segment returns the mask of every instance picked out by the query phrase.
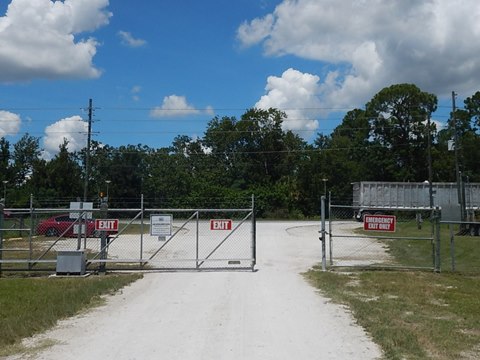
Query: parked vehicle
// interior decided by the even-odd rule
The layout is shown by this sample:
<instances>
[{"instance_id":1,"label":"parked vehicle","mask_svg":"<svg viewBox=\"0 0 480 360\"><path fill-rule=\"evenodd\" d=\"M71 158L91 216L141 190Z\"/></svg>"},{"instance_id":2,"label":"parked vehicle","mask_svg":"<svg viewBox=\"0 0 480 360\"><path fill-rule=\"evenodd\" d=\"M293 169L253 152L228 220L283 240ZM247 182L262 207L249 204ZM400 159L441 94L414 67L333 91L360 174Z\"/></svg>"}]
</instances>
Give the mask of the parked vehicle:
<instances>
[{"instance_id":1,"label":"parked vehicle","mask_svg":"<svg viewBox=\"0 0 480 360\"><path fill-rule=\"evenodd\" d=\"M66 237L73 237L78 235L79 225L79 220L77 219L70 218L69 214L61 214L49 218L40 222L37 227L37 235L44 235L49 237L58 236L62 235ZM86 236L89 237L95 236L95 223L93 219L88 219L86 223ZM82 227L85 227L85 221L82 221Z\"/></svg>"}]
</instances>

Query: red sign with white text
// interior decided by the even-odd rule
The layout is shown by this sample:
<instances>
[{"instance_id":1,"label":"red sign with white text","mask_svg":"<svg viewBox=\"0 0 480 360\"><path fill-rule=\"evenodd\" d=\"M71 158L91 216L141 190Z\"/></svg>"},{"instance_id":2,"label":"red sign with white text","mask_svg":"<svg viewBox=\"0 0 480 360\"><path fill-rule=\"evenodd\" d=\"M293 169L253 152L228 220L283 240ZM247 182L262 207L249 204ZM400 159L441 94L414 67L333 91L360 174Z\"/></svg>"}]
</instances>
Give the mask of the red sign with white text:
<instances>
[{"instance_id":1,"label":"red sign with white text","mask_svg":"<svg viewBox=\"0 0 480 360\"><path fill-rule=\"evenodd\" d=\"M364 231L376 231L391 232L395 232L396 222L396 217L391 215L363 215L364 223Z\"/></svg>"},{"instance_id":2,"label":"red sign with white text","mask_svg":"<svg viewBox=\"0 0 480 360\"><path fill-rule=\"evenodd\" d=\"M119 220L117 219L96 219L95 222L95 230L100 231L118 231Z\"/></svg>"},{"instance_id":3,"label":"red sign with white text","mask_svg":"<svg viewBox=\"0 0 480 360\"><path fill-rule=\"evenodd\" d=\"M232 220L228 219L211 219L210 222L210 230L232 230Z\"/></svg>"}]
</instances>

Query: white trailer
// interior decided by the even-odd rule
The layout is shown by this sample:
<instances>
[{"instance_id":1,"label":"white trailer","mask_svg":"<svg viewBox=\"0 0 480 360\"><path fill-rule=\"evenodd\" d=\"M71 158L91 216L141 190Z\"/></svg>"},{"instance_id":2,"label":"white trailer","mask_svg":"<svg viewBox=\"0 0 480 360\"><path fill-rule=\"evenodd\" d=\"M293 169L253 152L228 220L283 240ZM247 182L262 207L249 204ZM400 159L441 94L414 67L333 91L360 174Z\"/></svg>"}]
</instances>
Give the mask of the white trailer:
<instances>
[{"instance_id":1,"label":"white trailer","mask_svg":"<svg viewBox=\"0 0 480 360\"><path fill-rule=\"evenodd\" d=\"M353 186L353 204L356 218L361 221L365 213L378 213L399 210L414 210L422 211L431 209L430 186L428 182L356 182L352 184ZM432 197L433 207L439 207L442 212L442 220L449 221L457 221L464 220L475 221L475 211L480 210L480 183L465 183L459 188L456 183L432 183ZM459 200L459 193L463 198L465 217L466 218L462 219L462 207Z\"/></svg>"}]
</instances>

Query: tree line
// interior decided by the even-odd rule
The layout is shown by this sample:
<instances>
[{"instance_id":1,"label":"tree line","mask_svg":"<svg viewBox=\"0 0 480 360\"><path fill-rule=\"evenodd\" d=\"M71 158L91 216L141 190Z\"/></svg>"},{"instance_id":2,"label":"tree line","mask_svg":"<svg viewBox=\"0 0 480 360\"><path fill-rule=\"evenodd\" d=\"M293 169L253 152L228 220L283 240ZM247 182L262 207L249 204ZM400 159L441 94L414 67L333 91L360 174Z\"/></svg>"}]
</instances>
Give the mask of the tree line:
<instances>
[{"instance_id":1,"label":"tree line","mask_svg":"<svg viewBox=\"0 0 480 360\"><path fill-rule=\"evenodd\" d=\"M381 90L363 108L349 111L331 134L318 133L313 143L308 143L292 131L283 129L282 124L287 118L285 113L277 109L249 109L240 117L214 117L208 124L203 137L195 139L187 136L177 136L169 147L155 148L139 144L115 147L95 141L91 144L89 165L88 196L90 201L98 200L101 192L105 197L108 186L110 207L138 207L141 193L146 207L187 207L191 208L237 206L245 205L254 193L259 216L269 217L306 217L318 215L321 196L328 192L332 193L332 201L348 203L352 195L351 183L359 181L383 181L422 182L429 179L429 153L431 158L431 173L433 182L456 181L455 157L450 145L456 130L459 165L464 178L472 182L480 181L479 161L480 155L480 91L464 100L464 106L451 113L449 121L441 130L431 118L437 107L437 96L421 90L414 84L396 84ZM5 138L0 138L0 171L4 186L8 186L7 207L29 207L31 194L36 202L35 206L63 206L83 195L86 150L72 153L68 151L68 142L64 141L55 157L50 160L42 159L39 138L26 134L12 146Z\"/></svg>"}]
</instances>

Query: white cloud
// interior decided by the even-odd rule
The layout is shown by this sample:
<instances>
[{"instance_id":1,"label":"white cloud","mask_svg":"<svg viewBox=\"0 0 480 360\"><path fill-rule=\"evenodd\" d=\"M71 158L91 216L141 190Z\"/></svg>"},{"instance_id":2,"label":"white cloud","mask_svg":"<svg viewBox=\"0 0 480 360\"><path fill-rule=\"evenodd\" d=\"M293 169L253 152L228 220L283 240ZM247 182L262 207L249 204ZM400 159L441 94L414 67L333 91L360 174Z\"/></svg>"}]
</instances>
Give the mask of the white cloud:
<instances>
[{"instance_id":1,"label":"white cloud","mask_svg":"<svg viewBox=\"0 0 480 360\"><path fill-rule=\"evenodd\" d=\"M107 24L112 14L105 9L109 4L109 0L68 0L62 1L40 0L12 0L8 7L6 14L0 18L0 81L6 82L25 81L40 78L54 79L61 78L94 78L100 76L100 71L94 67L92 60L96 53L98 44L94 38L80 39L75 38L78 34L96 29Z\"/></svg>"},{"instance_id":2,"label":"white cloud","mask_svg":"<svg viewBox=\"0 0 480 360\"><path fill-rule=\"evenodd\" d=\"M123 44L130 47L140 47L145 45L146 41L142 39L136 38L134 38L130 32L120 31L118 33L119 37L120 36L122 43Z\"/></svg>"},{"instance_id":3,"label":"white cloud","mask_svg":"<svg viewBox=\"0 0 480 360\"><path fill-rule=\"evenodd\" d=\"M68 142L68 150L71 152L78 151L86 147L88 128L88 123L79 116L74 116L62 119L53 124L48 126L45 128L44 147L44 157L48 159L50 158L59 151L59 146L63 143L65 138Z\"/></svg>"},{"instance_id":4,"label":"white cloud","mask_svg":"<svg viewBox=\"0 0 480 360\"><path fill-rule=\"evenodd\" d=\"M209 106L203 111L197 109L192 105L188 104L187 100L185 96L172 95L164 97L162 105L154 108L150 111L150 116L155 118L164 117L195 115L203 113L209 114L209 115L213 114L213 108Z\"/></svg>"},{"instance_id":5,"label":"white cloud","mask_svg":"<svg viewBox=\"0 0 480 360\"><path fill-rule=\"evenodd\" d=\"M17 134L20 128L21 123L21 119L19 115L6 111L0 111L0 137L15 135Z\"/></svg>"},{"instance_id":6,"label":"white cloud","mask_svg":"<svg viewBox=\"0 0 480 360\"><path fill-rule=\"evenodd\" d=\"M259 42L269 35L272 30L272 26L274 22L274 17L270 14L261 19L254 19L249 23L245 22L239 27L237 36L241 39L242 44L245 46L249 46Z\"/></svg>"},{"instance_id":7,"label":"white cloud","mask_svg":"<svg viewBox=\"0 0 480 360\"><path fill-rule=\"evenodd\" d=\"M317 96L319 89L319 77L315 75L300 72L293 69L288 69L280 77L270 76L267 80L266 93L254 106L262 109L275 108L282 109L287 114L288 118L283 124L283 129L287 130L291 130L306 138L310 136L318 127L318 121L313 118L318 116L320 103Z\"/></svg>"},{"instance_id":8,"label":"white cloud","mask_svg":"<svg viewBox=\"0 0 480 360\"><path fill-rule=\"evenodd\" d=\"M330 0L285 0L270 14L244 23L238 28L237 37L244 46L262 44L266 56L294 55L298 57L317 61L329 71L320 84L321 101L324 107L350 107L361 106L382 88L397 83L414 83L424 90L446 97L453 89L470 95L478 89L478 75L480 71L480 21L480 3L476 0L427 0L423 1L357 0L346 1Z\"/></svg>"}]
</instances>

